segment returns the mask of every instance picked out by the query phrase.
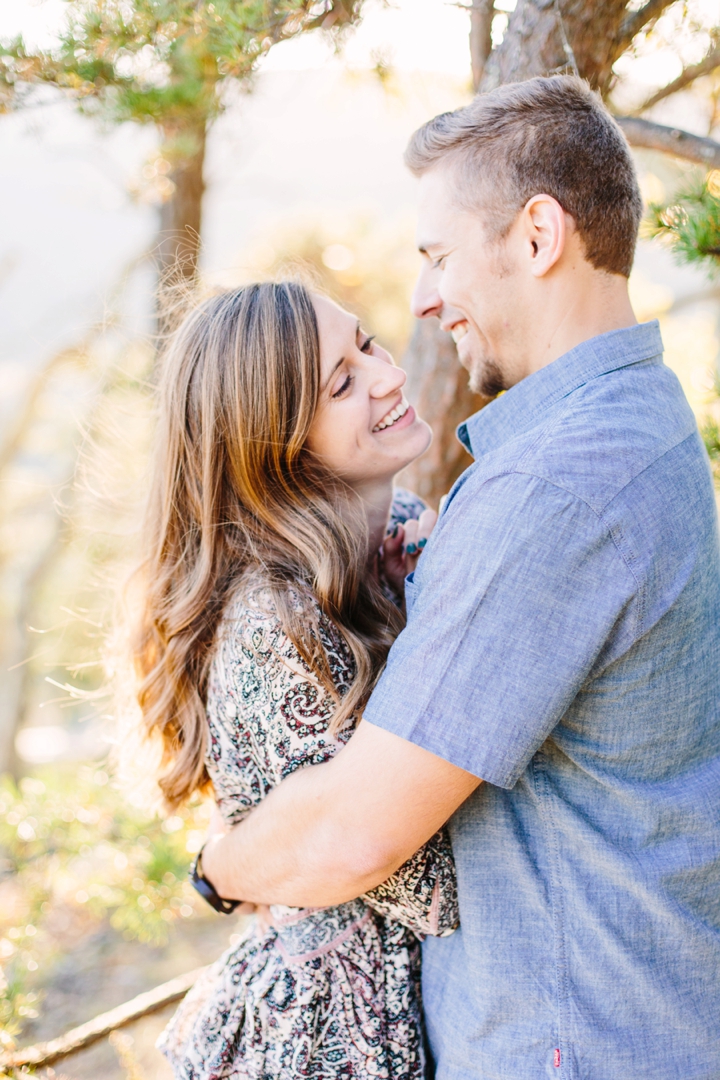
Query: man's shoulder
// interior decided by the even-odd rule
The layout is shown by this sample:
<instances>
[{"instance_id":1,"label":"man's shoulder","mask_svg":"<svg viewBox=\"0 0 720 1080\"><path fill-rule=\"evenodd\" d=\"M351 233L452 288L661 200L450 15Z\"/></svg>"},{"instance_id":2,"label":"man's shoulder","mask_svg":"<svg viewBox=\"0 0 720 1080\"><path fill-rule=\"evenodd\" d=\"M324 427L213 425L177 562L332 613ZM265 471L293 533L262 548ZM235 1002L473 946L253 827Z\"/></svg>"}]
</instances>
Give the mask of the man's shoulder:
<instances>
[{"instance_id":1,"label":"man's shoulder","mask_svg":"<svg viewBox=\"0 0 720 1080\"><path fill-rule=\"evenodd\" d=\"M634 488L634 498L662 491L666 485L681 486L707 482L707 468L696 422L675 375L664 364L637 364L585 383L549 410L543 422L516 442L503 462L501 454L494 463L497 473L513 472L535 476L587 503L600 516L629 486ZM676 458L684 459L685 469L678 471Z\"/></svg>"}]
</instances>

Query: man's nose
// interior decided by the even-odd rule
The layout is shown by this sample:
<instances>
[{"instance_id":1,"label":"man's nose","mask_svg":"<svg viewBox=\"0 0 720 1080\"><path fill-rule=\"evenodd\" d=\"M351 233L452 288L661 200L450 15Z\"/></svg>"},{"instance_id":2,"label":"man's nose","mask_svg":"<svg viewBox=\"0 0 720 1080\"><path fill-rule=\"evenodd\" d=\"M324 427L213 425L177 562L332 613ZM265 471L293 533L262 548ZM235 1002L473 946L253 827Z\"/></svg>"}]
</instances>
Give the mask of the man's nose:
<instances>
[{"instance_id":1,"label":"man's nose","mask_svg":"<svg viewBox=\"0 0 720 1080\"><path fill-rule=\"evenodd\" d=\"M442 309L442 302L435 279L435 275L430 268L423 268L419 274L415 288L412 295L410 307L413 314L417 318L439 317Z\"/></svg>"}]
</instances>

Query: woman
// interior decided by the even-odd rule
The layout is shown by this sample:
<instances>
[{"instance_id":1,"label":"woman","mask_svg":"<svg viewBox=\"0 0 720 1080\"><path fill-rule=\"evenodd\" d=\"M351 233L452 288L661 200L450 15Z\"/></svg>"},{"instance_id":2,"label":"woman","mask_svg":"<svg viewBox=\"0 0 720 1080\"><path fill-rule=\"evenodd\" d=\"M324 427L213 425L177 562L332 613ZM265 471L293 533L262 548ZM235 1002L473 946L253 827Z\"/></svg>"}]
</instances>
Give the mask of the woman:
<instances>
[{"instance_id":1,"label":"woman","mask_svg":"<svg viewBox=\"0 0 720 1080\"><path fill-rule=\"evenodd\" d=\"M392 641L403 625L401 592L408 548L430 521L402 523L423 509L408 495L393 500L393 476L428 447L431 432L402 397L404 374L348 313L295 283L251 285L210 299L190 315L175 336L162 373L159 436L142 574L143 610L135 651L145 729L161 735L165 753L160 785L169 804L175 806L210 781L224 822L233 826L293 769L328 760L346 742L379 676ZM323 910L272 906L190 992L159 1043L179 1079L289 1080L300 1076L326 1080L414 1080L425 1075L419 983L419 935L450 933L458 923L454 871L447 837L441 832L385 883L359 899Z\"/></svg>"}]
</instances>

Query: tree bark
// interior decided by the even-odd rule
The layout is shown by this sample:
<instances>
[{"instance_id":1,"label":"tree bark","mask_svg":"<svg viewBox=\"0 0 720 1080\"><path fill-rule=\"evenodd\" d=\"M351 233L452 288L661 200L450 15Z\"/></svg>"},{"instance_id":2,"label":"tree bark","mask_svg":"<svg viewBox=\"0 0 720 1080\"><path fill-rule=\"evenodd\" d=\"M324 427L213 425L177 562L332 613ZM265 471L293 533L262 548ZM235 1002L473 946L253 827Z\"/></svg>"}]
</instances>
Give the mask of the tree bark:
<instances>
[{"instance_id":1,"label":"tree bark","mask_svg":"<svg viewBox=\"0 0 720 1080\"><path fill-rule=\"evenodd\" d=\"M169 148L168 156L174 165L168 177L174 187L172 195L161 207L158 241L155 249L158 268L158 333L163 337L174 328L184 295L196 281L201 242L202 204L205 186L203 173L206 147L206 127L203 121L192 125L163 129L164 141Z\"/></svg>"},{"instance_id":2,"label":"tree bark","mask_svg":"<svg viewBox=\"0 0 720 1080\"><path fill-rule=\"evenodd\" d=\"M494 0L473 0L470 10L470 31L469 38L471 62L473 90L477 92L483 77L487 61L492 50L492 22L494 14Z\"/></svg>"},{"instance_id":3,"label":"tree bark","mask_svg":"<svg viewBox=\"0 0 720 1080\"><path fill-rule=\"evenodd\" d=\"M500 84L574 69L604 96L608 92L612 78L612 65L628 44L627 0L520 0L510 19L503 41L490 57L480 90L488 90ZM669 1L653 5L658 15ZM565 38L570 50L568 54Z\"/></svg>"},{"instance_id":4,"label":"tree bark","mask_svg":"<svg viewBox=\"0 0 720 1080\"><path fill-rule=\"evenodd\" d=\"M620 116L616 118L628 141L633 146L656 150L677 156L685 160L693 161L708 168L720 168L720 143L710 138L699 136L674 128L652 122L641 118Z\"/></svg>"}]
</instances>

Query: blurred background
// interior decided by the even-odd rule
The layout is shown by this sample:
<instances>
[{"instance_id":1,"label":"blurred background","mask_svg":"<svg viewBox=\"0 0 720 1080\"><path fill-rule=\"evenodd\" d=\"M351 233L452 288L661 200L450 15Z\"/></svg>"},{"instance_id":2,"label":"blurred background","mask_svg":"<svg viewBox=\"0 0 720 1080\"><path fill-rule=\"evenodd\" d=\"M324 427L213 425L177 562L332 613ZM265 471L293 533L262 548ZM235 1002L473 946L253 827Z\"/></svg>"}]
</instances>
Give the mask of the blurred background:
<instances>
[{"instance_id":1,"label":"blurred background","mask_svg":"<svg viewBox=\"0 0 720 1080\"><path fill-rule=\"evenodd\" d=\"M133 563L152 432L152 377L158 321L156 298L177 271L205 286L239 283L303 263L409 368L410 392L438 430L435 449L409 480L433 502L465 464L451 436L455 423L479 405L457 380L452 342L433 328L414 327L407 307L418 263L413 244L415 183L401 163L409 134L430 115L468 103L475 90L508 79L508 43L519 18L515 0L461 4L426 0L269 4L167 0L3 0L0 10L0 467L0 956L0 1051L52 1038L133 996L217 958L238 926L206 909L184 883L188 862L199 847L210 808L200 802L165 820L117 779L109 762L118 735L117 704L108 690L118 589ZM639 319L660 318L667 353L702 426L715 465L718 459L718 212L720 147L710 141L718 125L720 4L716 0L628 5L618 25L625 36L602 70L590 69L585 38L613 7L586 0L584 31L567 4L557 5L553 61L540 25L511 77L576 67L602 90L614 112L641 123L628 128L649 210L630 286ZM153 1045L172 1005L39 1073L79 1078L159 1080L171 1074ZM188 41L214 63L208 85L176 71L161 49ZM140 30L163 3L164 36ZM285 12L261 32L252 24L267 7ZM104 11L91 31L80 15ZM232 21L245 8L253 19Z\"/></svg>"}]
</instances>

